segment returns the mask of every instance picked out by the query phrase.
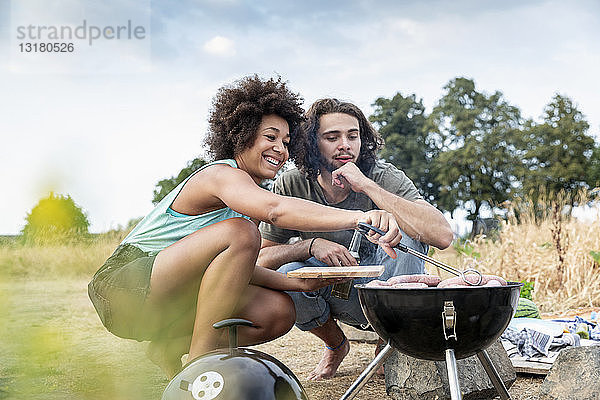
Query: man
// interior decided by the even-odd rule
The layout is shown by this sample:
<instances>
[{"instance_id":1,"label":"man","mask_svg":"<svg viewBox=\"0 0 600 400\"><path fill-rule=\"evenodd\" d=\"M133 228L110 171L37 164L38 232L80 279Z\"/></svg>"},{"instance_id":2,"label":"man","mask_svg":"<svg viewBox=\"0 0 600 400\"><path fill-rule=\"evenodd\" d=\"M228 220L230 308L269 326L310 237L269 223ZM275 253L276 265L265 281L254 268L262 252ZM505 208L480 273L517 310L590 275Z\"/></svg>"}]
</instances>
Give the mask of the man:
<instances>
[{"instance_id":1,"label":"man","mask_svg":"<svg viewBox=\"0 0 600 400\"><path fill-rule=\"evenodd\" d=\"M359 108L352 104L334 99L323 99L314 103L307 112L304 128L307 142L304 158L296 162L299 169L287 171L276 180L273 190L279 194L303 198L339 208L368 210L381 209L392 213L403 233L402 243L416 250L427 253L429 244L441 249L449 246L454 236L448 223L440 212L424 200L410 179L393 165L376 160L376 152L384 143ZM366 328L368 323L361 310L356 291L353 287L347 300L332 295L331 286L313 293L289 292L296 306L296 326L314 334L324 341L326 346L322 359L308 379L317 380L333 377L351 347L335 320ZM348 248L353 231L319 233L290 231L262 223L261 229L263 241L257 264L287 272L306 265L325 265L334 266L357 265ZM388 279L392 275L424 273L423 261L400 251L394 260L380 248L366 240L362 240L359 254L362 265L385 264L386 270L380 279ZM303 240L287 245L290 238L300 236ZM363 283L373 279L355 279L353 283Z\"/></svg>"}]
</instances>

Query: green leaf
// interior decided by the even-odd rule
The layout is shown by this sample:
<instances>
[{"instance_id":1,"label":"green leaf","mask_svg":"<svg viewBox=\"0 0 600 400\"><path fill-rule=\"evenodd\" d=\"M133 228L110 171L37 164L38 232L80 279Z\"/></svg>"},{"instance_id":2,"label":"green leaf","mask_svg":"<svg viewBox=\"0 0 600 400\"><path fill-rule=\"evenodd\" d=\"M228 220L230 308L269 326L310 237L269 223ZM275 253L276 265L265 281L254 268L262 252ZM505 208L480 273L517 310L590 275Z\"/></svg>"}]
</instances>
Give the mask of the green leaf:
<instances>
[{"instance_id":1,"label":"green leaf","mask_svg":"<svg viewBox=\"0 0 600 400\"><path fill-rule=\"evenodd\" d=\"M593 258L596 263L600 264L600 251L590 251L589 253L592 258Z\"/></svg>"},{"instance_id":2,"label":"green leaf","mask_svg":"<svg viewBox=\"0 0 600 400\"><path fill-rule=\"evenodd\" d=\"M522 297L530 300L534 300L532 298L532 293L534 290L534 282L530 282L524 280L520 282L524 284L525 285L521 288L520 297Z\"/></svg>"}]
</instances>

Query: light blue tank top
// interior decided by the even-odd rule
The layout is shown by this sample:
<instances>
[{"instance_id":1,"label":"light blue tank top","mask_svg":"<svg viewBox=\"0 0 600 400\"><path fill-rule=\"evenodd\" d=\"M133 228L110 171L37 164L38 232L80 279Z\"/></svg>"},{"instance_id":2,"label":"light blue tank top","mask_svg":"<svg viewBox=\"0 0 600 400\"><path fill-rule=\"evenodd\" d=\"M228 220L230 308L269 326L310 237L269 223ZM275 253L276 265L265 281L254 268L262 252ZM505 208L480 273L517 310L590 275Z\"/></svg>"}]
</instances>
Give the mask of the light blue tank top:
<instances>
[{"instance_id":1,"label":"light blue tank top","mask_svg":"<svg viewBox=\"0 0 600 400\"><path fill-rule=\"evenodd\" d=\"M165 248L186 236L206 226L231 218L238 217L249 218L227 207L198 215L188 215L177 213L169 208L183 187L192 176L207 167L216 164L226 164L234 168L238 167L236 161L232 159L225 159L212 162L200 168L189 176L161 200L151 212L141 221L135 227L125 238L121 244L132 244L153 256Z\"/></svg>"}]
</instances>

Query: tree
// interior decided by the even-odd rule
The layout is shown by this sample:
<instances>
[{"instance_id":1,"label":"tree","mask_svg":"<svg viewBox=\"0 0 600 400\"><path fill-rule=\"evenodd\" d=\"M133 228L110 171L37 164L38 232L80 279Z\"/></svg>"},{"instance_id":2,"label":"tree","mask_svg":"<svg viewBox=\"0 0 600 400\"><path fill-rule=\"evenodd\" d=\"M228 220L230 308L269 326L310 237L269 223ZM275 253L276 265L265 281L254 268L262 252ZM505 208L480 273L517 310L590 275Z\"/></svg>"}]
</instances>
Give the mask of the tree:
<instances>
[{"instance_id":1,"label":"tree","mask_svg":"<svg viewBox=\"0 0 600 400\"><path fill-rule=\"evenodd\" d=\"M452 211L459 206L469 210L468 219L473 220L479 216L482 205L488 204L492 209L511 197L514 190L518 183L514 174L518 164L516 140L520 133L521 123L520 109L505 102L502 92L497 91L490 96L476 90L474 81L466 78L455 78L444 87L445 93L428 117L426 128L429 142L439 150L438 156L433 160L432 169L435 181L440 185L438 206L446 211Z\"/></svg>"},{"instance_id":2,"label":"tree","mask_svg":"<svg viewBox=\"0 0 600 400\"><path fill-rule=\"evenodd\" d=\"M591 166L589 177L593 187L596 188L600 186L600 144L595 144L590 160Z\"/></svg>"},{"instance_id":3,"label":"tree","mask_svg":"<svg viewBox=\"0 0 600 400\"><path fill-rule=\"evenodd\" d=\"M415 94L404 97L401 93L397 93L391 99L380 97L371 105L375 107L374 113L369 118L384 139L385 146L378 155L405 172L408 177L412 179L425 198L432 203L436 203L437 187L433 181L430 168L431 162L437 155L436 148L429 145L424 128L426 121L425 108L421 99L417 101Z\"/></svg>"},{"instance_id":4,"label":"tree","mask_svg":"<svg viewBox=\"0 0 600 400\"><path fill-rule=\"evenodd\" d=\"M521 178L523 183L522 189L525 195L530 195L534 197L534 204L536 194L543 187L549 196L563 192L568 203L573 206L576 201L576 197L580 189L586 189L596 184L597 179L594 175L594 169L596 162L593 157L595 150L595 139L587 134L589 126L582 114L568 97L556 94L545 108L544 113L544 122L540 124L528 123L523 134L524 147Z\"/></svg>"},{"instance_id":5,"label":"tree","mask_svg":"<svg viewBox=\"0 0 600 400\"><path fill-rule=\"evenodd\" d=\"M47 242L53 242L80 237L88 233L89 223L86 215L70 196L56 195L51 192L48 197L41 199L26 217L26 224L22 232L22 236L26 241Z\"/></svg>"},{"instance_id":6,"label":"tree","mask_svg":"<svg viewBox=\"0 0 600 400\"><path fill-rule=\"evenodd\" d=\"M188 162L186 166L179 172L177 176L161 180L156 184L153 194L153 199L152 201L155 206L159 202L171 191L180 183L184 180L195 171L203 166L208 163L203 159L199 157Z\"/></svg>"}]
</instances>

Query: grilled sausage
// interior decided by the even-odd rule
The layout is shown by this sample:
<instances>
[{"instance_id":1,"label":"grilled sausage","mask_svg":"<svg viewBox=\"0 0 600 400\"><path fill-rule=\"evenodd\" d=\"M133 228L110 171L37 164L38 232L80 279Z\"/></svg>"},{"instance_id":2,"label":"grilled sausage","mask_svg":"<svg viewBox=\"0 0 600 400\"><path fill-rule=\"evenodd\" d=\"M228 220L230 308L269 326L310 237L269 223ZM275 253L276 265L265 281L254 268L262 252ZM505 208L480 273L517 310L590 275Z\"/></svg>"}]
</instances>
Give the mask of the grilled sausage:
<instances>
[{"instance_id":1,"label":"grilled sausage","mask_svg":"<svg viewBox=\"0 0 600 400\"><path fill-rule=\"evenodd\" d=\"M420 282L406 282L404 283L397 283L392 286L392 288L404 288L402 289L411 288L427 288L428 286L427 284Z\"/></svg>"},{"instance_id":2,"label":"grilled sausage","mask_svg":"<svg viewBox=\"0 0 600 400\"><path fill-rule=\"evenodd\" d=\"M484 286L489 287L496 287L503 286L501 282L495 279L492 279L487 282L486 283Z\"/></svg>"},{"instance_id":3,"label":"grilled sausage","mask_svg":"<svg viewBox=\"0 0 600 400\"><path fill-rule=\"evenodd\" d=\"M374 280L369 282L364 286L367 287L391 287L392 285L393 284L386 282L388 281Z\"/></svg>"},{"instance_id":4,"label":"grilled sausage","mask_svg":"<svg viewBox=\"0 0 600 400\"><path fill-rule=\"evenodd\" d=\"M437 287L441 288L448 287L452 285L469 286L473 286L464 281L462 277L458 276L457 277L449 278L444 280L439 283ZM490 281L497 281L502 287L507 285L507 281L500 277L492 275L482 275L482 282L477 286L482 286L486 285ZM475 274L468 274L464 276L468 281L474 284L479 280L479 276ZM492 284L488 286L496 285L497 284Z\"/></svg>"},{"instance_id":5,"label":"grilled sausage","mask_svg":"<svg viewBox=\"0 0 600 400\"><path fill-rule=\"evenodd\" d=\"M429 286L437 286L441 282L441 278L435 275L421 274L415 274L411 275L406 275L394 276L388 279L387 282L392 284L409 283L423 283Z\"/></svg>"}]
</instances>

